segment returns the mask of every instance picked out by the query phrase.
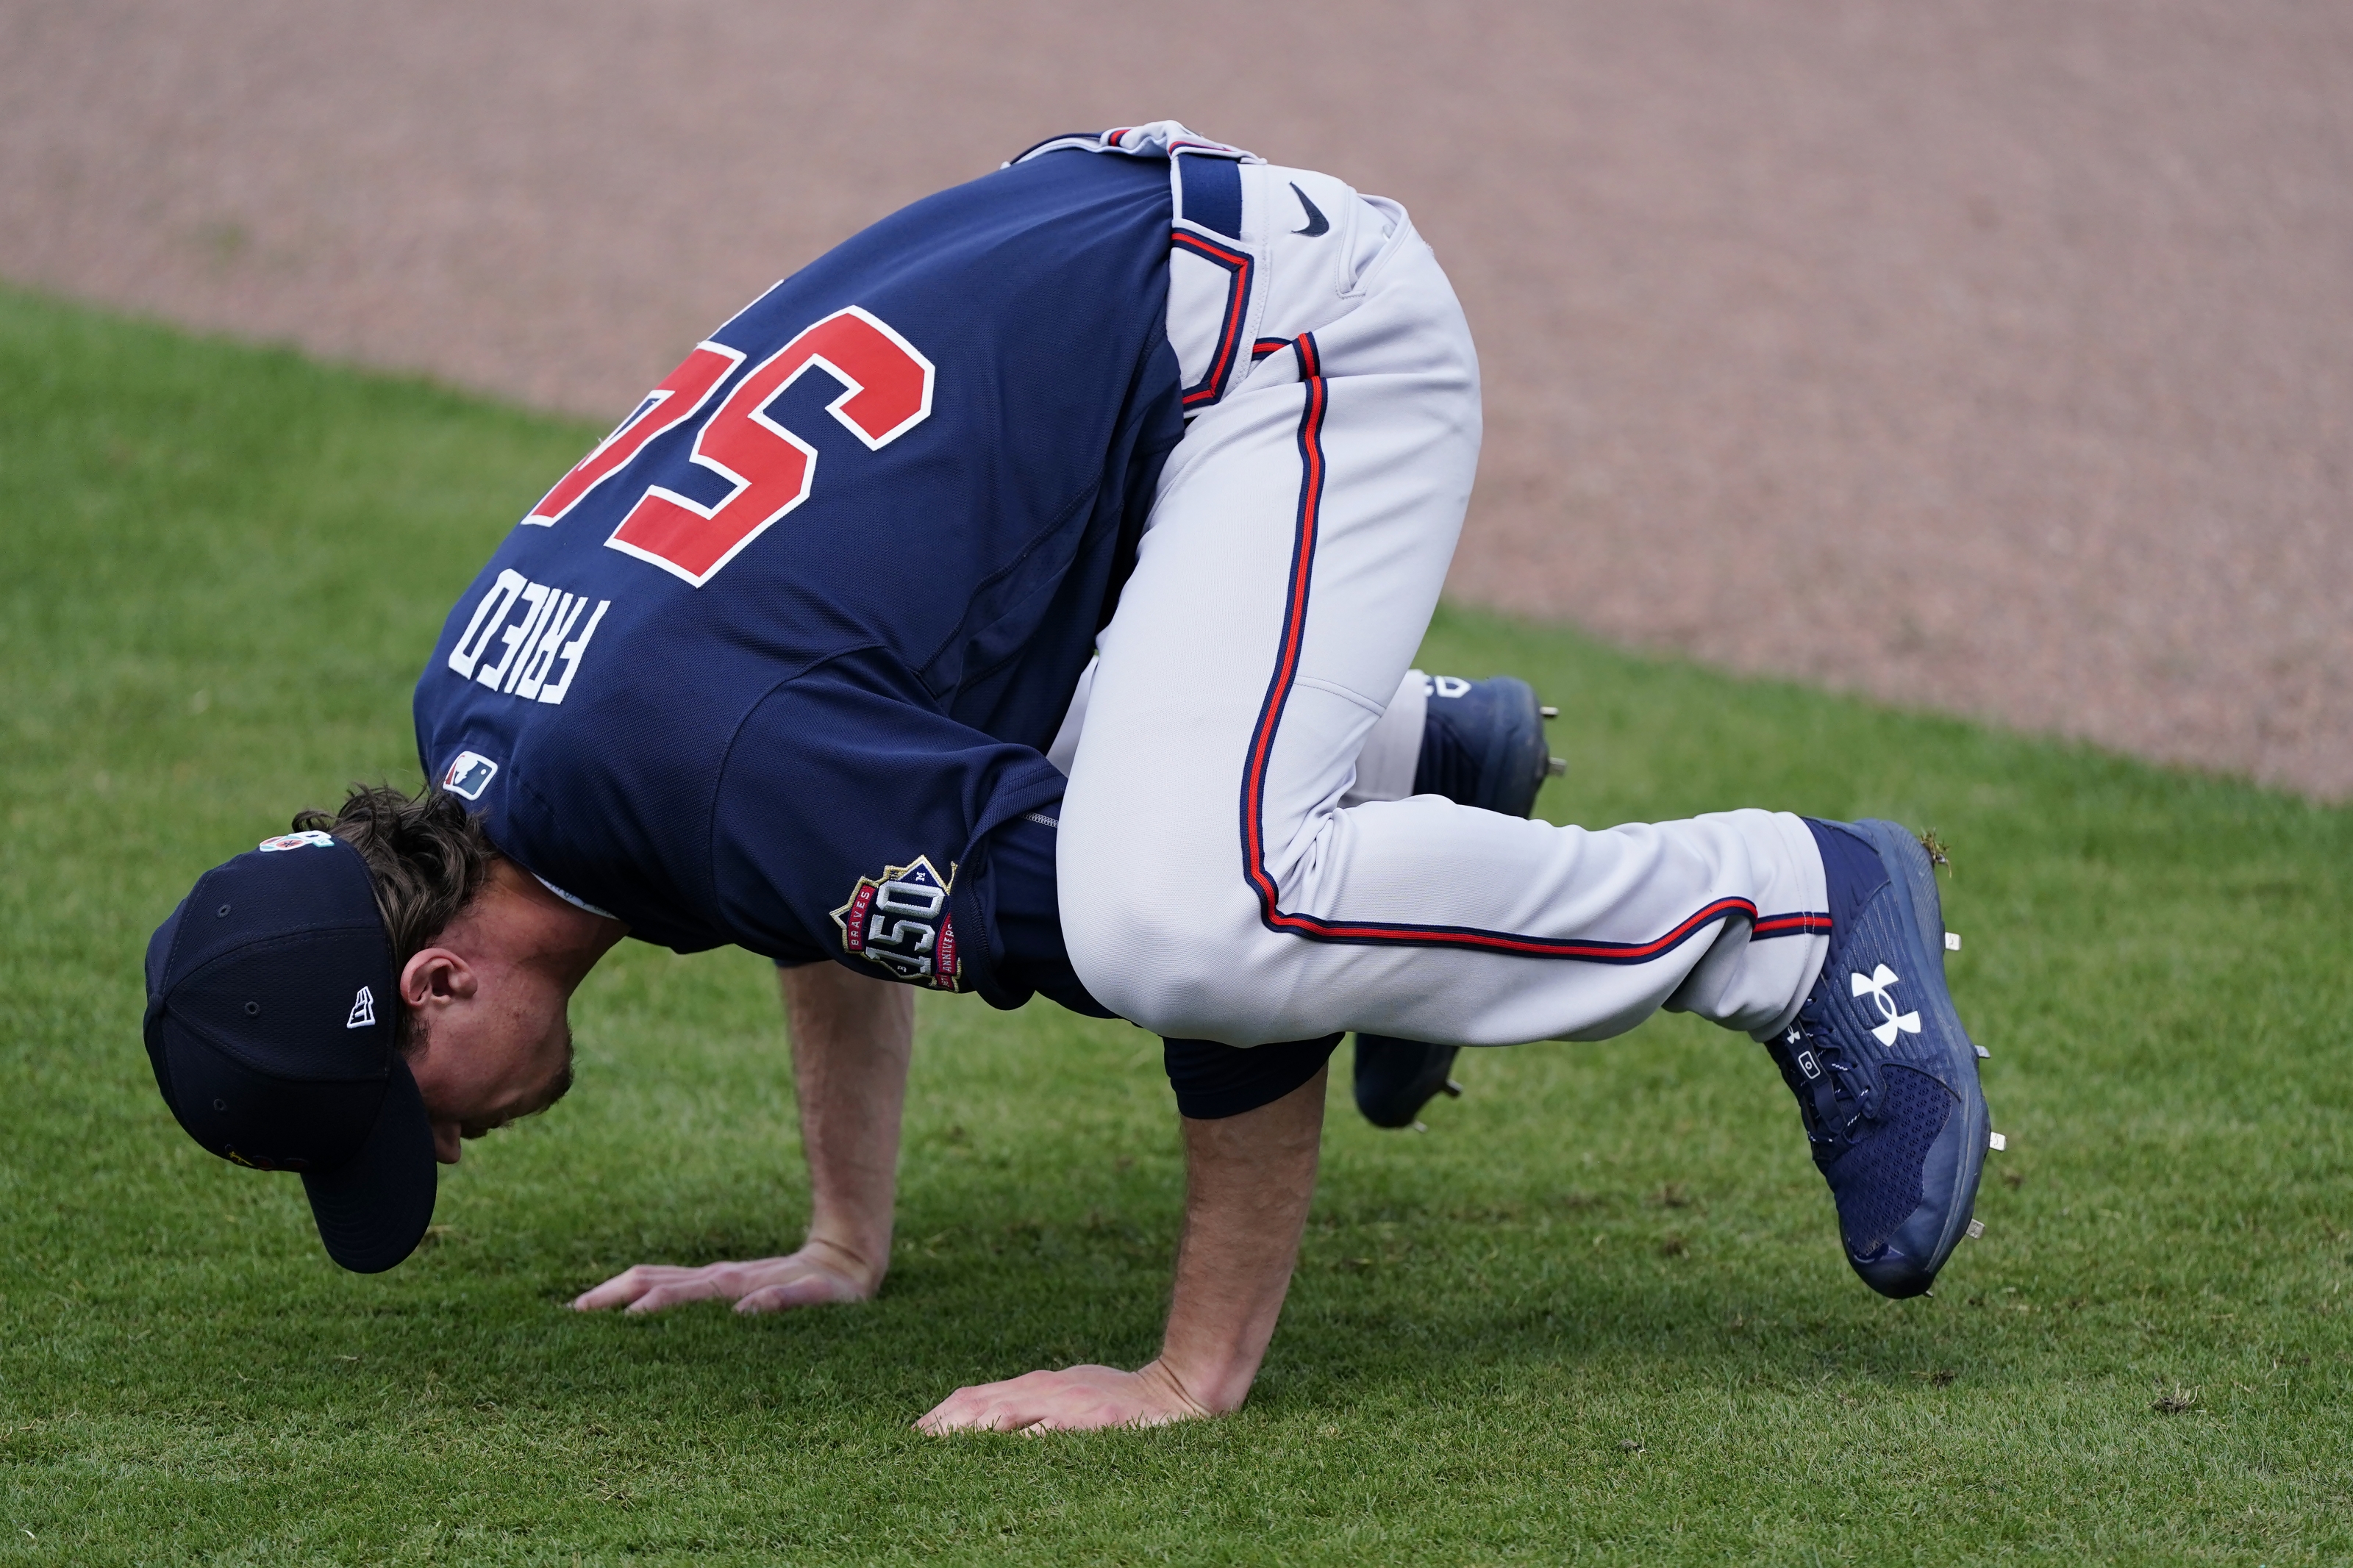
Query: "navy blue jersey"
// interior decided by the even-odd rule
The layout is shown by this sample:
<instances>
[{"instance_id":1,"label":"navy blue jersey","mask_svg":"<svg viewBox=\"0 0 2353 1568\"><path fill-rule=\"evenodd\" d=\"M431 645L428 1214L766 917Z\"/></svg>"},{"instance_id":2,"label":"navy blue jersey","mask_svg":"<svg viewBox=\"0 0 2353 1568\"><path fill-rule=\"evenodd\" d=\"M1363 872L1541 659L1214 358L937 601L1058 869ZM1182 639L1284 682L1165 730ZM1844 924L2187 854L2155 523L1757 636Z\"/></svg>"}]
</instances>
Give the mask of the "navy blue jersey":
<instances>
[{"instance_id":1,"label":"navy blue jersey","mask_svg":"<svg viewBox=\"0 0 2353 1568\"><path fill-rule=\"evenodd\" d=\"M990 979L996 933L984 843L1000 826L1053 808L1063 780L1043 755L1111 608L1167 451L1183 433L1181 373L1165 330L1171 223L1170 166L1160 159L1055 153L944 192L889 217L786 279L717 331L511 533L452 612L415 694L418 749L427 776L477 803L500 848L549 883L625 921L638 936L686 952L733 942L784 962L871 962L900 978L1018 1001Z\"/></svg>"}]
</instances>

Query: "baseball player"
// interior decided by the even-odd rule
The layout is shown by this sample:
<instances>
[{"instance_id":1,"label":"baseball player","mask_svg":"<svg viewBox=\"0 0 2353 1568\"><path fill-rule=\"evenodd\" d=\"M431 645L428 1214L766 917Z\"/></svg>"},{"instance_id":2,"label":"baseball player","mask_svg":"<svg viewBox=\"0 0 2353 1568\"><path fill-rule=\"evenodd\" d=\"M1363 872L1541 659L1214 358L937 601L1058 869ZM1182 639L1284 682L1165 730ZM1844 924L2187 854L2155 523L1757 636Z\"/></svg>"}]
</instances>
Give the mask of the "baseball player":
<instances>
[{"instance_id":1,"label":"baseball player","mask_svg":"<svg viewBox=\"0 0 2353 1568\"><path fill-rule=\"evenodd\" d=\"M1451 287L1398 205L1160 123L1056 139L879 223L775 287L710 335L520 522L453 609L415 696L426 795L373 789L206 874L150 943L145 1038L165 1100L192 1137L239 1163L301 1173L327 1251L353 1269L389 1268L413 1250L460 1140L547 1106L569 1085L568 995L625 933L685 952L735 942L782 965L813 1191L808 1242L791 1257L692 1268L640 1266L583 1294L583 1310L727 1297L747 1310L871 1296L885 1268L913 986L1127 1018L1163 1036L1188 1159L1186 1225L1162 1354L1139 1371L1079 1366L957 1391L922 1420L926 1430L1146 1425L1238 1408L1274 1331L1314 1187L1327 1058L1345 1030L1447 1047L1615 1036L1666 1006L1760 1039L1794 1092L1855 1271L1888 1296L1923 1292L1967 1231L1989 1131L1974 1056L1943 984L1944 934L1930 858L1906 830L1748 810L1588 832L1502 811L1514 691L1489 683L1455 732L1480 759L1437 792L1420 765L1443 695L1408 668L1435 605L1470 490L1482 426L1476 360Z\"/></svg>"}]
</instances>

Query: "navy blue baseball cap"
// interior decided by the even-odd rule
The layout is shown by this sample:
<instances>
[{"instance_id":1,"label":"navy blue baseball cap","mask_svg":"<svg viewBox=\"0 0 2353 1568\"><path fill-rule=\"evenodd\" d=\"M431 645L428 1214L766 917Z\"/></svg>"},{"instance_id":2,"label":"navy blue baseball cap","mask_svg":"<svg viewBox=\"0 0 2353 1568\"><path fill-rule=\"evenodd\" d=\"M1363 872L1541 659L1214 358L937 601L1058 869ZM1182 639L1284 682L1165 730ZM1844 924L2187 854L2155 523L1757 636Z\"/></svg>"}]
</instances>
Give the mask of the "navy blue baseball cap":
<instances>
[{"instance_id":1,"label":"navy blue baseball cap","mask_svg":"<svg viewBox=\"0 0 2353 1568\"><path fill-rule=\"evenodd\" d=\"M355 849L327 834L310 830L275 837L207 872L151 939L146 956L145 1045L164 1099L188 1134L214 1154L253 1169L300 1173L325 1251L344 1268L369 1274L390 1269L412 1253L430 1223L438 1183L431 1127L417 1083L395 1046L398 1003L392 952L364 860Z\"/></svg>"}]
</instances>

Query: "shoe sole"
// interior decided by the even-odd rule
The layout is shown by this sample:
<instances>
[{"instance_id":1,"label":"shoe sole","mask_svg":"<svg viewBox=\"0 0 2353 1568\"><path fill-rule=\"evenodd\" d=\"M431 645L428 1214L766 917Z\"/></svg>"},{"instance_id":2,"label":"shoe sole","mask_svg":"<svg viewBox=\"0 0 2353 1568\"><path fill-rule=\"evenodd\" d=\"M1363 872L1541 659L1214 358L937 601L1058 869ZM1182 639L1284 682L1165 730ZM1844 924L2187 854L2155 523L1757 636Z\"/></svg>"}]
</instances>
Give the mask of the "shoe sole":
<instances>
[{"instance_id":1,"label":"shoe sole","mask_svg":"<svg viewBox=\"0 0 2353 1568\"><path fill-rule=\"evenodd\" d=\"M1936 1245L1921 1271L1925 1276L1916 1289L1904 1289L1903 1295L1925 1293L1968 1231L1989 1144L1990 1119L1978 1075L1978 1053L1951 1001L1945 971L1945 929L1934 865L1916 836L1902 825L1879 818L1844 825L1870 842L1910 900L1915 963L1924 973L1932 965L1936 983L1918 1003L1935 1015L1949 1058L1947 1080L1960 1093L1961 1164L1954 1187L1961 1199L1948 1210Z\"/></svg>"}]
</instances>

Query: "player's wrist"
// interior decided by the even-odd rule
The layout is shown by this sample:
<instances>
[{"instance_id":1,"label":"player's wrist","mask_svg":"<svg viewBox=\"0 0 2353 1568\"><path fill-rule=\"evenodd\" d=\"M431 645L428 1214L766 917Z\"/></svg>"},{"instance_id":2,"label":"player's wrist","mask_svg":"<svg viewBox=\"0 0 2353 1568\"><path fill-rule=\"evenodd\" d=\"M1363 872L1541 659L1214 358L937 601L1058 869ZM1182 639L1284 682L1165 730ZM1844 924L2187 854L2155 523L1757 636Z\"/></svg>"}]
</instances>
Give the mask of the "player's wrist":
<instances>
[{"instance_id":1,"label":"player's wrist","mask_svg":"<svg viewBox=\"0 0 2353 1568\"><path fill-rule=\"evenodd\" d=\"M1244 1363L1219 1358L1186 1358L1166 1348L1160 1356L1138 1370L1136 1376L1151 1389L1173 1415L1207 1418L1240 1410L1254 1380L1257 1360Z\"/></svg>"},{"instance_id":2,"label":"player's wrist","mask_svg":"<svg viewBox=\"0 0 2353 1568\"><path fill-rule=\"evenodd\" d=\"M849 1237L818 1226L813 1226L801 1250L803 1258L834 1274L858 1289L861 1297L871 1299L877 1293L887 1271L891 1233L886 1227L877 1236Z\"/></svg>"}]
</instances>

